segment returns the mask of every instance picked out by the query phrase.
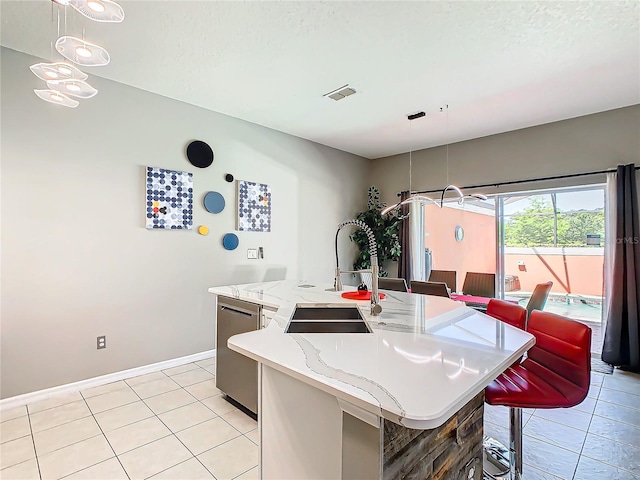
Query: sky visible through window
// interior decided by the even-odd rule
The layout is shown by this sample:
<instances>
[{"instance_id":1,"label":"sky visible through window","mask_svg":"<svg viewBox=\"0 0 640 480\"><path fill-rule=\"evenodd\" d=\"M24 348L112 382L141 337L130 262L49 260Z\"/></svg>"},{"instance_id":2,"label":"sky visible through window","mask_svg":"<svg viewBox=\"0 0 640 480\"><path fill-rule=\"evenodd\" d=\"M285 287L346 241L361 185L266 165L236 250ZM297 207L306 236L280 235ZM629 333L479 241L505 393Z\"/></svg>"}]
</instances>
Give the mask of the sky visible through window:
<instances>
[{"instance_id":1,"label":"sky visible through window","mask_svg":"<svg viewBox=\"0 0 640 480\"><path fill-rule=\"evenodd\" d=\"M593 189L591 190L574 191L570 192L556 191L557 205L559 212L566 212L584 210L589 211L600 210L604 209L604 189ZM505 201L504 210L505 218L521 212L530 205L531 198L535 197L539 197L550 203L551 199L550 193L540 193L529 195L525 195L514 197L509 201Z\"/></svg>"}]
</instances>

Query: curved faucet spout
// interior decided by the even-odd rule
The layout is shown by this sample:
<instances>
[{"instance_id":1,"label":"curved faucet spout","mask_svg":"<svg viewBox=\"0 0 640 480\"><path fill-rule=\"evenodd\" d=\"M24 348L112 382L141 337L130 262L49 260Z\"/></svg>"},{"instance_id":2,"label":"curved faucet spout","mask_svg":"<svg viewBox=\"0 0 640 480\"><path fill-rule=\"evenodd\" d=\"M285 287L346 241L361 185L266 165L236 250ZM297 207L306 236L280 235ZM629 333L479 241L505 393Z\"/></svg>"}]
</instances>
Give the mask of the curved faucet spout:
<instances>
[{"instance_id":1,"label":"curved faucet spout","mask_svg":"<svg viewBox=\"0 0 640 480\"><path fill-rule=\"evenodd\" d=\"M341 272L339 268L338 247L338 235L341 229L348 225L353 225L358 227L365 231L369 242L371 270L363 270L358 272L371 272L372 278L371 307L371 315L378 316L382 309L379 302L380 302L378 290L378 278L379 270L377 254L377 246L374 234L368 225L361 221L356 219L352 219L339 224L336 232L335 239L336 271L335 276L334 287L336 291L342 291Z\"/></svg>"}]
</instances>

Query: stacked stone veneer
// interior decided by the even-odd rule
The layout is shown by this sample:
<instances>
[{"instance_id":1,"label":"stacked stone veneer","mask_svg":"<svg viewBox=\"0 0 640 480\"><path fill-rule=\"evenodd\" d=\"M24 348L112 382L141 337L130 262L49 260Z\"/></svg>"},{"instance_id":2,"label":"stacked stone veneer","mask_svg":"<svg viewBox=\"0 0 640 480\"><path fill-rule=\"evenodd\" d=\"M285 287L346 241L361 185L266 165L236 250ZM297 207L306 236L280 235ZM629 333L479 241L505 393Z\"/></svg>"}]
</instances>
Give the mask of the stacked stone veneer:
<instances>
[{"instance_id":1,"label":"stacked stone veneer","mask_svg":"<svg viewBox=\"0 0 640 480\"><path fill-rule=\"evenodd\" d=\"M431 479L436 480L482 480L482 448L484 392L482 392L464 406L441 426L430 430L413 430L384 419L383 480ZM473 475L469 474L473 468Z\"/></svg>"}]
</instances>

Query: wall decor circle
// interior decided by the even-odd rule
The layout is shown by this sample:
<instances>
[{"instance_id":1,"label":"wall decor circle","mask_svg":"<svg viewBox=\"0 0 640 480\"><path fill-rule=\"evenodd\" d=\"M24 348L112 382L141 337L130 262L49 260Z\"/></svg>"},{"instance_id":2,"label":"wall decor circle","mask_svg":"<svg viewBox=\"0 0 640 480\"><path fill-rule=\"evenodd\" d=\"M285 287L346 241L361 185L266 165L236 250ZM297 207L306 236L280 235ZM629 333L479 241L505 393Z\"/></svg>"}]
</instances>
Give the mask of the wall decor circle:
<instances>
[{"instance_id":1,"label":"wall decor circle","mask_svg":"<svg viewBox=\"0 0 640 480\"><path fill-rule=\"evenodd\" d=\"M206 168L212 164L214 157L213 151L209 145L202 141L197 140L190 143L187 148L187 157L190 163L196 167L201 168Z\"/></svg>"},{"instance_id":2,"label":"wall decor circle","mask_svg":"<svg viewBox=\"0 0 640 480\"><path fill-rule=\"evenodd\" d=\"M202 225L198 227L198 233L201 235L208 235L209 231L209 228L206 226Z\"/></svg>"},{"instance_id":3,"label":"wall decor circle","mask_svg":"<svg viewBox=\"0 0 640 480\"><path fill-rule=\"evenodd\" d=\"M226 174L225 176L225 180L230 183L234 181L234 176L231 174Z\"/></svg>"},{"instance_id":4,"label":"wall decor circle","mask_svg":"<svg viewBox=\"0 0 640 480\"><path fill-rule=\"evenodd\" d=\"M233 250L237 248L239 244L239 241L238 236L232 233L228 233L224 235L223 240L223 245L226 250Z\"/></svg>"},{"instance_id":5,"label":"wall decor circle","mask_svg":"<svg viewBox=\"0 0 640 480\"><path fill-rule=\"evenodd\" d=\"M462 227L458 225L458 226L455 227L455 238L457 242L461 242L463 240L464 236L464 232L463 227Z\"/></svg>"},{"instance_id":6,"label":"wall decor circle","mask_svg":"<svg viewBox=\"0 0 640 480\"><path fill-rule=\"evenodd\" d=\"M219 192L211 191L206 194L204 198L204 206L207 211L215 214L220 213L224 209L225 205L225 201L223 196Z\"/></svg>"}]
</instances>

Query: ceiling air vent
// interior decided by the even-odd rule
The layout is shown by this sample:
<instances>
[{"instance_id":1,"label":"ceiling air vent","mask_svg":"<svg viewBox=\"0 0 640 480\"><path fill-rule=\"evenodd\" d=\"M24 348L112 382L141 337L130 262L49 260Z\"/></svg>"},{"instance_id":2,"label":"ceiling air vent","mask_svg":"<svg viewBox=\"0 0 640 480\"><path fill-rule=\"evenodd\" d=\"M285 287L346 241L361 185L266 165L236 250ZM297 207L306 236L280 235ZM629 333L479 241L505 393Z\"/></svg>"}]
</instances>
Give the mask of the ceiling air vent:
<instances>
[{"instance_id":1,"label":"ceiling air vent","mask_svg":"<svg viewBox=\"0 0 640 480\"><path fill-rule=\"evenodd\" d=\"M356 93L355 89L351 88L347 84L337 89L325 94L324 96L332 99L337 101Z\"/></svg>"}]
</instances>

